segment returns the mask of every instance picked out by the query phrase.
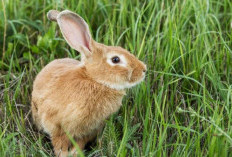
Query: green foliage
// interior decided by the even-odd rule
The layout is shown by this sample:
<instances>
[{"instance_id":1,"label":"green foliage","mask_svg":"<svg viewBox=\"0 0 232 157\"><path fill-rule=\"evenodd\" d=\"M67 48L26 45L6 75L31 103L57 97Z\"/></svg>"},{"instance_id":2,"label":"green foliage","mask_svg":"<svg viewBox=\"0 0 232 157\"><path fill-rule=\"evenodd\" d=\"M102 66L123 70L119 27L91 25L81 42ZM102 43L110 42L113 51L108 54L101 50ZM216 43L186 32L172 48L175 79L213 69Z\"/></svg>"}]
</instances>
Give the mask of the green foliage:
<instances>
[{"instance_id":1,"label":"green foliage","mask_svg":"<svg viewBox=\"0 0 232 157\"><path fill-rule=\"evenodd\" d=\"M111 116L107 121L101 137L84 152L86 156L211 156L232 156L232 49L232 24L232 4L230 0L178 0L174 1L164 0L159 1L151 0L142 1L138 0L128 1L124 0L72 0L68 1L42 0L2 0L0 4L0 116L0 156L49 156L53 155L51 143L46 135L37 131L33 125L31 119L30 103L33 80L40 70L48 63L57 58L69 57L79 59L79 54L70 48L65 42L56 24L48 21L46 17L47 11L51 9L63 10L68 9L80 14L90 26L93 38L97 41L109 45L118 45L126 48L147 64L148 70L145 82L127 91L128 95L124 98L122 107L119 112ZM5 49L2 47L5 41Z\"/></svg>"}]
</instances>

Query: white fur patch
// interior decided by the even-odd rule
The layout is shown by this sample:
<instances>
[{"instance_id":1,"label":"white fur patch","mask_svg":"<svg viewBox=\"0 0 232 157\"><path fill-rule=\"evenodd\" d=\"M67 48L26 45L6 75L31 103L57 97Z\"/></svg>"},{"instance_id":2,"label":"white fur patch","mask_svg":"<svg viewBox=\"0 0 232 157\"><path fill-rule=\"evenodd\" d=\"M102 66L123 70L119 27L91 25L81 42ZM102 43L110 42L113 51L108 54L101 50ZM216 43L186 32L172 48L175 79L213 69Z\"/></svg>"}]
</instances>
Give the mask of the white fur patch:
<instances>
[{"instance_id":1,"label":"white fur patch","mask_svg":"<svg viewBox=\"0 0 232 157\"><path fill-rule=\"evenodd\" d=\"M135 82L131 83L127 82L121 83L114 83L114 84L107 82L99 80L101 81L98 81L98 82L110 88L118 90L122 90L128 88L130 88L138 84L144 80L145 76L145 74L141 79Z\"/></svg>"},{"instance_id":2,"label":"white fur patch","mask_svg":"<svg viewBox=\"0 0 232 157\"><path fill-rule=\"evenodd\" d=\"M127 61L125 57L123 56L125 55L114 53L108 53L107 56L107 63L112 66L116 66L117 65L125 67L127 67ZM114 63L112 62L112 58L116 56L119 57L120 61L119 63Z\"/></svg>"}]
</instances>

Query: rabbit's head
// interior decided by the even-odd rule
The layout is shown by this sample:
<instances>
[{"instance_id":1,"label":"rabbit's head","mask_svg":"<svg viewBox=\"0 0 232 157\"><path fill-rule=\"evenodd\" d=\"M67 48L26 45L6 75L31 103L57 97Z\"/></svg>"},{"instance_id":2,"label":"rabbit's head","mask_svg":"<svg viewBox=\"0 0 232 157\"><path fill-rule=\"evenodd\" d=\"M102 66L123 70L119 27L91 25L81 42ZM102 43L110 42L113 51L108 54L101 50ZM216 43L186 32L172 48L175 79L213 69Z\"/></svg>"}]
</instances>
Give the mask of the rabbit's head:
<instances>
[{"instance_id":1,"label":"rabbit's head","mask_svg":"<svg viewBox=\"0 0 232 157\"><path fill-rule=\"evenodd\" d=\"M48 18L53 21L57 21L58 24L65 39L71 47L81 53L81 60L82 64L86 70L87 75L95 81L99 83L103 84L111 88L119 90L132 87L140 82L144 79L146 70L146 65L129 52L121 47L113 46L108 46L98 43L92 39L87 23L78 15L72 12L67 10L60 12L53 10L48 13Z\"/></svg>"}]
</instances>

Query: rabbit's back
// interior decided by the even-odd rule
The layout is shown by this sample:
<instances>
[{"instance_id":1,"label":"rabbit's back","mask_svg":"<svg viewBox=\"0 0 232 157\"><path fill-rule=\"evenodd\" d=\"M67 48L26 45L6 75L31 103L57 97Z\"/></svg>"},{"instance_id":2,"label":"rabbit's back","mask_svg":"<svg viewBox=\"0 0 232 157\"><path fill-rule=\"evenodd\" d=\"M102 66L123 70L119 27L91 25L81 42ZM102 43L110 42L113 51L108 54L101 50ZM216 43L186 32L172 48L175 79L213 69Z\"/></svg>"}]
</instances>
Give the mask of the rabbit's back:
<instances>
[{"instance_id":1,"label":"rabbit's back","mask_svg":"<svg viewBox=\"0 0 232 157\"><path fill-rule=\"evenodd\" d=\"M62 86L66 86L65 82L69 82L69 80L65 81L63 80L71 78L67 75L69 74L73 74L73 72L77 70L80 65L80 61L68 58L63 58L65 59L57 59L51 62L42 69L42 70L37 76L35 80L33 85L32 100L32 112L33 118L38 128L40 129L44 128L42 125L42 121L44 117L45 119L45 114L47 115L51 115L50 117L56 113L58 112L60 103L57 103L61 97L62 94L65 98L61 91L65 91L66 90L62 88ZM53 121L58 118L53 116L54 117ZM64 81L62 84L62 80Z\"/></svg>"},{"instance_id":2,"label":"rabbit's back","mask_svg":"<svg viewBox=\"0 0 232 157\"><path fill-rule=\"evenodd\" d=\"M57 59L51 62L43 68L41 72L37 75L33 85L33 92L37 90L48 90L48 87L53 85L53 84L57 82L55 81L70 71L72 71L77 68L80 64L80 62L76 60L68 58L63 58L65 59Z\"/></svg>"}]
</instances>

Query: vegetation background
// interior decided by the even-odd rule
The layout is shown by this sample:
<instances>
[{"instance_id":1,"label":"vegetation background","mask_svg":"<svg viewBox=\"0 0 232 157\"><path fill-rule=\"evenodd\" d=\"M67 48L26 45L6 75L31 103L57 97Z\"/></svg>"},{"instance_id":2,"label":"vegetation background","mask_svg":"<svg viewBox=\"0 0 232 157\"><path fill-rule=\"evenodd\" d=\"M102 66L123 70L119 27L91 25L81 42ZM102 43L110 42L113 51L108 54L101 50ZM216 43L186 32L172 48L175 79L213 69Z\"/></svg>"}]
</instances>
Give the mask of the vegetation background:
<instances>
[{"instance_id":1,"label":"vegetation background","mask_svg":"<svg viewBox=\"0 0 232 157\"><path fill-rule=\"evenodd\" d=\"M93 37L96 41L109 45L118 45L126 48L146 63L149 70L145 81L138 86L128 90L128 95L124 98L122 108L106 121L106 125L101 138L91 144L85 152L85 156L222 156L232 156L232 27L232 0L143 0L135 0L131 1L121 0L71 0L67 1L59 0L1 0L0 5L0 130L0 156L53 156L51 143L46 135L37 131L31 121L30 103L33 80L40 70L48 63L57 58L69 57L79 59L79 54L70 48L65 42L56 24L47 20L46 13L51 9L63 10L68 9L80 14L90 26Z\"/></svg>"}]
</instances>

